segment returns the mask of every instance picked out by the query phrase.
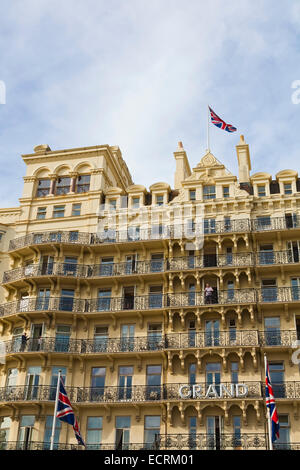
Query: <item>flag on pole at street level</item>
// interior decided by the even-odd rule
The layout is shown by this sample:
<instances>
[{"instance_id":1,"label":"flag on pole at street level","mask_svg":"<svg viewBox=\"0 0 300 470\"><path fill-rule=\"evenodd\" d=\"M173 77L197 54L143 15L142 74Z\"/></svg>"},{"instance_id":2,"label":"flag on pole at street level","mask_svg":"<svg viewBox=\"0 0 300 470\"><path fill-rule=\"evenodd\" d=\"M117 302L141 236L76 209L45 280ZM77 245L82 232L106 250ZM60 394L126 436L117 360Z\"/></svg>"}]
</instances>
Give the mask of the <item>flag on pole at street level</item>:
<instances>
[{"instance_id":1,"label":"flag on pole at street level","mask_svg":"<svg viewBox=\"0 0 300 470\"><path fill-rule=\"evenodd\" d=\"M75 436L79 444L85 446L85 444L80 432L77 420L66 392L63 382L62 378L60 378L59 391L57 411L56 417L62 421L66 422L71 425L72 425L75 433Z\"/></svg>"},{"instance_id":2,"label":"flag on pole at street level","mask_svg":"<svg viewBox=\"0 0 300 470\"><path fill-rule=\"evenodd\" d=\"M271 420L272 442L276 441L276 439L279 439L279 421L275 402L272 385L271 383L268 363L266 359L266 405L269 411Z\"/></svg>"},{"instance_id":3,"label":"flag on pole at street level","mask_svg":"<svg viewBox=\"0 0 300 470\"><path fill-rule=\"evenodd\" d=\"M236 128L230 124L228 124L224 121L218 116L216 114L212 109L210 106L209 109L211 118L211 122L216 126L228 132L233 132L237 131L237 128Z\"/></svg>"}]
</instances>

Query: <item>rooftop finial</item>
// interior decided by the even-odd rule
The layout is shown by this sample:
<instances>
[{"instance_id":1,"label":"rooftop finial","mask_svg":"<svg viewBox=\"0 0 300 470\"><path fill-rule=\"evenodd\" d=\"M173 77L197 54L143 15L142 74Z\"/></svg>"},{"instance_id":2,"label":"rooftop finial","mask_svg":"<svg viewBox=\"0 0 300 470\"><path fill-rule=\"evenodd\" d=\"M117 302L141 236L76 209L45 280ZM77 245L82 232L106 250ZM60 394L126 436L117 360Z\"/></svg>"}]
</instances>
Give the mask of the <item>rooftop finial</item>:
<instances>
[{"instance_id":1,"label":"rooftop finial","mask_svg":"<svg viewBox=\"0 0 300 470\"><path fill-rule=\"evenodd\" d=\"M178 149L183 149L183 144L180 140L178 143Z\"/></svg>"}]
</instances>

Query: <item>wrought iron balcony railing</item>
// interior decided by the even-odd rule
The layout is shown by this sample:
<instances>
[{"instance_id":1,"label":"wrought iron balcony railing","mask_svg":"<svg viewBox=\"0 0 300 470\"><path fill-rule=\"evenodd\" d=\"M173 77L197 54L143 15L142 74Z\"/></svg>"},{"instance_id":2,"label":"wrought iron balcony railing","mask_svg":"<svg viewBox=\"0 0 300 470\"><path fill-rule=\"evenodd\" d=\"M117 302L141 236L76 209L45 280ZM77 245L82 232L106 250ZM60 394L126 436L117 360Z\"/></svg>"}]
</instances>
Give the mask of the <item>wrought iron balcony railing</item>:
<instances>
[{"instance_id":1,"label":"wrought iron balcony railing","mask_svg":"<svg viewBox=\"0 0 300 470\"><path fill-rule=\"evenodd\" d=\"M125 231L110 230L95 234L85 233L74 231L66 232L62 231L38 233L32 233L15 239L10 241L9 251L17 250L23 247L32 245L61 243L87 245L94 245L106 243L122 243L151 240L176 239L186 238L185 235L186 226L179 224L174 226L154 226L138 231L134 231L129 229ZM284 217L275 218L267 217L256 219L239 219L228 221L216 221L208 227L204 223L203 230L204 235L213 234L256 232L278 230L286 230L300 228L300 216L293 215Z\"/></svg>"},{"instance_id":2,"label":"wrought iron balcony railing","mask_svg":"<svg viewBox=\"0 0 300 470\"><path fill-rule=\"evenodd\" d=\"M261 289L231 289L223 291L215 291L208 298L203 292L196 292L160 294L152 294L143 296L121 297L100 297L97 299L83 299L63 297L50 297L42 299L38 298L25 298L18 301L8 302L0 305L0 317L24 312L39 311L58 311L82 313L111 312L129 310L146 310L172 308L187 307L194 307L221 304L238 304L284 302L300 302L300 287L292 287L268 287Z\"/></svg>"},{"instance_id":3,"label":"wrought iron balcony railing","mask_svg":"<svg viewBox=\"0 0 300 470\"><path fill-rule=\"evenodd\" d=\"M157 434L154 442L142 443L131 443L119 445L112 443L104 443L92 444L86 443L87 450L117 450L121 451L134 450L268 450L268 438L266 434L262 433L236 433L234 434L224 433L219 436L211 434L173 434L161 435ZM33 441L24 442L20 441L0 441L0 450L50 450L50 443ZM279 443L274 442L274 450L300 450L300 443L295 442ZM54 443L54 450L83 450L83 447L76 444L60 443Z\"/></svg>"},{"instance_id":4,"label":"wrought iron balcony railing","mask_svg":"<svg viewBox=\"0 0 300 470\"><path fill-rule=\"evenodd\" d=\"M240 392L242 395L233 390L231 382L223 382L220 384L214 384L215 389L208 397L209 383L197 383L197 388L195 397L192 396L193 392L192 385L183 383L179 384L147 385L117 386L71 387L66 387L70 401L74 403L136 403L170 401L195 400L232 399L236 400L243 399L263 399L265 395L265 386L264 382L258 381L239 381ZM56 385L19 385L0 388L0 402L51 402L55 401L56 391ZM278 400L284 399L295 400L300 400L300 382L286 381L288 382L273 382L272 385L275 399ZM183 396L179 394L181 388ZM242 393L247 389L245 396ZM244 386L243 390L240 385Z\"/></svg>"},{"instance_id":5,"label":"wrought iron balcony railing","mask_svg":"<svg viewBox=\"0 0 300 470\"><path fill-rule=\"evenodd\" d=\"M281 264L295 264L300 262L300 257L299 259L289 251L275 251L271 252L215 254L207 254L158 260L129 262L111 263L105 263L94 265L90 265L70 263L49 263L46 267L39 264L33 264L6 271L3 276L3 283L13 282L22 279L45 276L54 276L84 278L111 277L116 276L151 274L173 271L193 270L211 268L249 267L256 266L267 266Z\"/></svg>"},{"instance_id":6,"label":"wrought iron balcony railing","mask_svg":"<svg viewBox=\"0 0 300 470\"><path fill-rule=\"evenodd\" d=\"M197 332L193 330L187 333L174 333L149 337L110 338L106 337L95 339L80 339L52 337L31 338L26 343L22 343L20 336L9 341L4 342L6 354L21 353L29 353L38 351L52 353L83 354L95 354L104 353L108 354L127 352L149 352L165 350L222 347L222 348L247 347L292 347L294 342L298 339L297 331L291 330L274 330L270 331L244 330L239 330L234 329L227 331L217 331L211 332L203 331Z\"/></svg>"},{"instance_id":7,"label":"wrought iron balcony railing","mask_svg":"<svg viewBox=\"0 0 300 470\"><path fill-rule=\"evenodd\" d=\"M188 257L174 258L166 260L157 260L129 262L100 264L96 265L91 265L64 263L52 263L45 266L34 264L10 270L5 272L3 278L3 283L12 282L23 278L27 278L43 276L62 276L84 278L105 277L131 275L138 274L152 274L174 270L182 270L197 269L211 267L237 267L252 266L253 253L239 253L241 254L217 255L205 255L193 257Z\"/></svg>"},{"instance_id":8,"label":"wrought iron balcony railing","mask_svg":"<svg viewBox=\"0 0 300 470\"><path fill-rule=\"evenodd\" d=\"M70 401L74 403L117 403L121 402L136 403L176 400L182 400L179 394L180 387L185 384L164 384L162 385L134 385L125 387L115 386L73 387L66 387ZM20 385L0 388L0 402L20 402L37 401L41 402L51 401L55 401L56 391L56 385ZM247 398L256 399L262 398L262 382L259 381L239 382L248 388ZM300 397L300 382L295 390L295 383L285 383L284 392L294 396L282 397L279 398L295 398L296 392ZM208 387L208 383L199 383L202 389L198 391L197 399L204 399ZM217 394L229 397L219 383L215 385ZM231 388L231 383L221 382L230 392ZM187 395L186 399L194 400ZM233 396L232 399L240 399Z\"/></svg>"},{"instance_id":9,"label":"wrought iron balcony railing","mask_svg":"<svg viewBox=\"0 0 300 470\"><path fill-rule=\"evenodd\" d=\"M176 307L190 307L214 304L241 304L256 303L257 295L255 289L240 289L238 290L218 291L208 298L201 292L195 292L172 294L152 294L143 296L121 297L100 297L97 299L84 299L61 297L50 297L42 299L38 298L27 298L16 301L8 302L0 305L0 317L24 312L35 311L65 311L81 313L111 312L115 311L132 310L145 310L160 309Z\"/></svg>"},{"instance_id":10,"label":"wrought iron balcony railing","mask_svg":"<svg viewBox=\"0 0 300 470\"><path fill-rule=\"evenodd\" d=\"M212 434L176 434L160 435L158 441L159 449L170 449L181 450L185 449L194 450L232 450L236 449L251 450L267 450L268 440L266 434L262 433L236 433L221 433L220 435Z\"/></svg>"}]
</instances>

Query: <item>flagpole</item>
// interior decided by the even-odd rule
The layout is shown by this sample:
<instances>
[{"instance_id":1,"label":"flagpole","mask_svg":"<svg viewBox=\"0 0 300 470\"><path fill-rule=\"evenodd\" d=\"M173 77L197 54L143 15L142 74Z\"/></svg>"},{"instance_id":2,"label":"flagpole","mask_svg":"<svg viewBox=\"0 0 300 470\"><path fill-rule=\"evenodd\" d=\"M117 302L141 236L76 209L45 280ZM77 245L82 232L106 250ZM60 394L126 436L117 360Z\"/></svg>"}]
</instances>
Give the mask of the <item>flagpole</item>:
<instances>
[{"instance_id":1,"label":"flagpole","mask_svg":"<svg viewBox=\"0 0 300 470\"><path fill-rule=\"evenodd\" d=\"M267 407L267 412L268 428L269 446L269 450L273 450L272 435L272 428L271 421L270 408ZM267 357L265 352L264 355L264 359L265 375L266 377L267 371Z\"/></svg>"},{"instance_id":2,"label":"flagpole","mask_svg":"<svg viewBox=\"0 0 300 470\"><path fill-rule=\"evenodd\" d=\"M207 151L210 152L210 143L209 126L209 120L210 116L209 105L207 105Z\"/></svg>"},{"instance_id":3,"label":"flagpole","mask_svg":"<svg viewBox=\"0 0 300 470\"><path fill-rule=\"evenodd\" d=\"M52 427L52 430L50 442L50 450L53 450L54 444L55 431L56 423L56 418L58 405L59 391L60 382L61 376L61 370L59 370L58 373L57 383L56 394L54 411Z\"/></svg>"}]
</instances>

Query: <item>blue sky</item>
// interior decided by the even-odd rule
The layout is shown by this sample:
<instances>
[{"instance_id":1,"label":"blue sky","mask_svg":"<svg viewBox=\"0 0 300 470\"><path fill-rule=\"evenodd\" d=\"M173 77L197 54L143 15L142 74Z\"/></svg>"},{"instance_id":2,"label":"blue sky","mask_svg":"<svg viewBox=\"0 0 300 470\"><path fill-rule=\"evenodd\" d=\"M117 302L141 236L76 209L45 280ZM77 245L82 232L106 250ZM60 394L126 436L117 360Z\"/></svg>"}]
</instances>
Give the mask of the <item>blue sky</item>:
<instances>
[{"instance_id":1,"label":"blue sky","mask_svg":"<svg viewBox=\"0 0 300 470\"><path fill-rule=\"evenodd\" d=\"M47 144L53 149L106 144L119 146L131 172L134 182L148 187L155 182L165 181L173 186L175 163L173 155L179 141L183 141L191 166L196 166L206 150L207 102L225 120L238 128L238 132L231 135L211 125L211 152L237 175L236 145L242 133L250 146L252 172L267 171L274 176L278 170L289 168L300 170L300 106L292 103L292 83L300 78L300 2L291 0L280 2L265 0L187 0L84 0L1 0L0 37L0 79L6 84L6 104L0 104L0 207L16 206L21 196L25 166L20 155L32 152L35 145Z\"/></svg>"}]
</instances>

